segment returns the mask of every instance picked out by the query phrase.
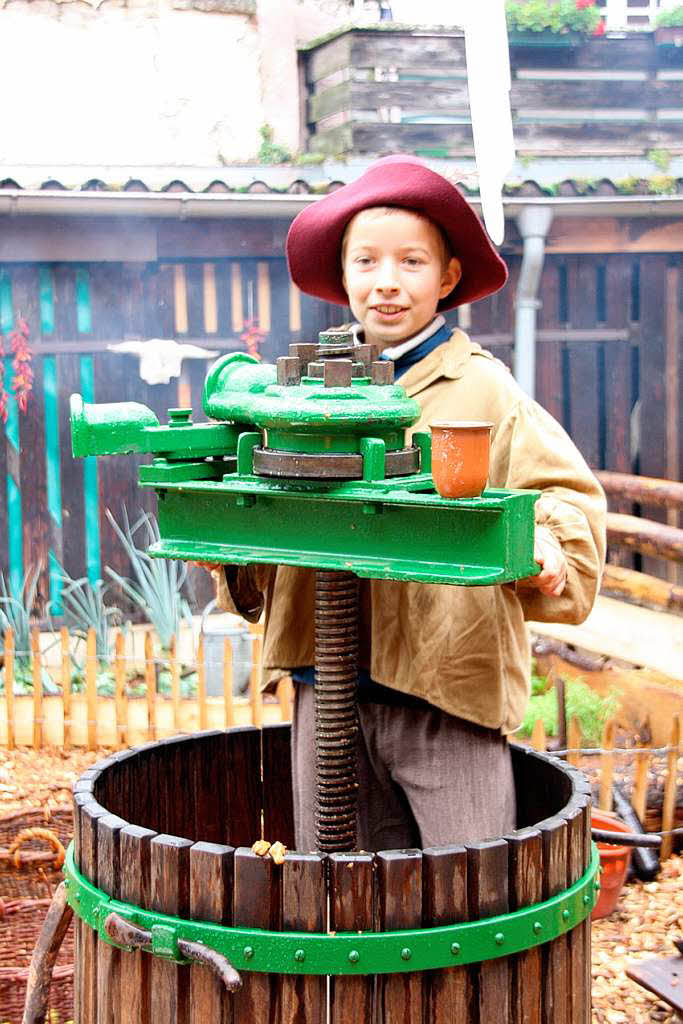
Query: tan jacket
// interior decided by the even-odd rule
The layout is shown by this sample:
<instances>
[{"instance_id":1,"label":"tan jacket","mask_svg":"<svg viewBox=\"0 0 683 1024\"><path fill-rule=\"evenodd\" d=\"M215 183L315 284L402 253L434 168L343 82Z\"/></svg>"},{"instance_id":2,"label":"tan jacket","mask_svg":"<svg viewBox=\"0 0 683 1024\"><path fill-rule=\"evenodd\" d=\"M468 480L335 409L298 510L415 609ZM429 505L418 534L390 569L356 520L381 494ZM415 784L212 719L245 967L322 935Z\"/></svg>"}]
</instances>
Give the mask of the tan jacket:
<instances>
[{"instance_id":1,"label":"tan jacket","mask_svg":"<svg viewBox=\"0 0 683 1024\"><path fill-rule=\"evenodd\" d=\"M545 597L536 589L519 586L463 587L375 580L361 582L361 664L376 682L422 698L453 715L508 733L520 725L529 696L530 650L525 620L577 623L585 620L594 602L604 561L606 504L603 491L564 429L540 406L523 393L505 366L457 329L450 339L408 370L399 381L409 395L417 398L423 414L412 430L426 430L435 419L488 420L493 422L489 484L494 487L540 489L543 493L536 505L536 522L547 526L566 557L568 572L566 588L560 597ZM314 606L314 570L289 567L250 566L234 571L230 591L221 572L217 574L219 603L228 610L254 611L256 592L263 591L266 605L264 664L267 684L289 669L314 664L313 610Z\"/></svg>"}]
</instances>

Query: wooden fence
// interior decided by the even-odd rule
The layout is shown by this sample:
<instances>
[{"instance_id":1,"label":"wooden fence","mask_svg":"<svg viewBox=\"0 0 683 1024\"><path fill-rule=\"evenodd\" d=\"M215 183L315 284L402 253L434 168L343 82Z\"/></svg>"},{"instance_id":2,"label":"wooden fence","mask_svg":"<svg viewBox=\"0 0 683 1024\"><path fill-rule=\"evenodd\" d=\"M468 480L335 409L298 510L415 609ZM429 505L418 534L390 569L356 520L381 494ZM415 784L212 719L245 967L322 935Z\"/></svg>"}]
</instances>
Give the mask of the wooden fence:
<instances>
[{"instance_id":1,"label":"wooden fence","mask_svg":"<svg viewBox=\"0 0 683 1024\"><path fill-rule=\"evenodd\" d=\"M88 635L84 686L83 692L73 692L69 634L63 628L60 637L60 667L56 676L62 692L57 696L45 695L41 674L43 666L38 629L33 629L31 642L32 694L18 697L12 689L16 663L13 634L8 630L4 643L4 697L0 698L0 744L10 748L23 744L40 750L43 746L124 748L177 734L238 725L263 725L290 721L292 716L292 683L287 677L279 682L276 697L264 696L260 691L262 635L259 626L252 627L252 664L247 698L233 695L232 650L228 636L224 639L222 696L207 696L205 663L201 636L196 658L197 694L193 699L181 696L180 665L174 640L167 658L156 657L152 632L145 632L144 662L134 666L144 681L144 697L129 697L126 674L132 660L125 655L123 633L117 634L111 666L115 679L115 696L105 697L97 694L97 677L99 666L93 629ZM683 809L677 807L678 758L683 755L680 714L673 718L670 740L666 749L661 807L648 808L648 776L657 756L662 754L650 744L626 751L615 751L616 722L606 724L598 756L599 807L611 809L615 759L624 757L634 764L631 802L639 817L652 829L666 831L683 823L677 820ZM583 755L592 753L584 746L578 722L572 717L567 728L567 761L592 771ZM536 750L543 751L550 746L540 719L535 724L529 744ZM162 665L171 675L170 695L159 694L156 673ZM667 857L672 851L672 836L665 837L661 856Z\"/></svg>"},{"instance_id":2,"label":"wooden fence","mask_svg":"<svg viewBox=\"0 0 683 1024\"><path fill-rule=\"evenodd\" d=\"M174 638L166 659L155 655L152 632L146 632L144 664L140 665L125 656L123 633L117 634L110 667L115 679L115 695L108 698L97 693L97 677L102 663L97 657L95 631L89 630L85 660L85 686L81 692L73 692L69 634L64 627L60 633L61 663L56 679L62 692L54 697L45 693L42 677L43 661L37 628L32 631L30 652L33 686L31 695L19 696L14 693L16 655L12 631L6 632L4 642L4 697L0 701L0 743L12 748L16 745L26 745L38 750L44 746L122 748L180 733L239 725L261 725L291 720L292 687L290 679L279 683L276 699L260 693L262 636L257 627L252 632L252 662L248 698L233 695L232 650L229 637L223 639L223 692L221 696L207 696L205 660L201 636L196 658L197 692L194 698L182 697L180 667ZM128 694L127 671L133 666L144 681L144 697L133 697ZM161 666L169 670L171 678L170 695L158 693L157 675Z\"/></svg>"}]
</instances>

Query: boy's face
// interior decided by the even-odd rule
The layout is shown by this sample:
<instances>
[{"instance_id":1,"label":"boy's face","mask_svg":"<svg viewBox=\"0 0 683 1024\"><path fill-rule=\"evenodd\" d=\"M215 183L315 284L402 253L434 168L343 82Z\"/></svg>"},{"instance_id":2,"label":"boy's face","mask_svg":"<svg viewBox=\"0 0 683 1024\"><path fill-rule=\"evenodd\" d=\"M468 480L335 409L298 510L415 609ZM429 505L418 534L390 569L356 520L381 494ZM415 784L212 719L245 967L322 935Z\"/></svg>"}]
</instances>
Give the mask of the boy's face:
<instances>
[{"instance_id":1,"label":"boy's face","mask_svg":"<svg viewBox=\"0 0 683 1024\"><path fill-rule=\"evenodd\" d=\"M461 277L460 261L452 257L445 266L443 241L436 226L425 218L406 210L393 209L389 211L371 208L357 213L347 228L343 261L343 282L353 314L364 328L366 342L376 344L382 349L395 345L419 333L434 317L439 300L450 293Z\"/></svg>"}]
</instances>

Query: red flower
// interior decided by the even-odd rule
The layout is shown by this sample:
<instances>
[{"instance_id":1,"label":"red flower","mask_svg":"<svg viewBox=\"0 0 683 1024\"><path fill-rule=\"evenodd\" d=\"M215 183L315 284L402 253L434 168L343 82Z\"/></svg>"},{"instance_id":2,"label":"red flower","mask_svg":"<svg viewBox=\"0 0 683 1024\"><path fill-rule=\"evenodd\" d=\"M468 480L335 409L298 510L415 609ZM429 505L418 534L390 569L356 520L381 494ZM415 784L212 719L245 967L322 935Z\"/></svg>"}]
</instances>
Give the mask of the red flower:
<instances>
[{"instance_id":1,"label":"red flower","mask_svg":"<svg viewBox=\"0 0 683 1024\"><path fill-rule=\"evenodd\" d=\"M576 10L582 10L594 6L595 0L576 0Z\"/></svg>"},{"instance_id":2,"label":"red flower","mask_svg":"<svg viewBox=\"0 0 683 1024\"><path fill-rule=\"evenodd\" d=\"M601 20L596 27L593 33L594 36L603 36L605 33L605 23Z\"/></svg>"}]
</instances>

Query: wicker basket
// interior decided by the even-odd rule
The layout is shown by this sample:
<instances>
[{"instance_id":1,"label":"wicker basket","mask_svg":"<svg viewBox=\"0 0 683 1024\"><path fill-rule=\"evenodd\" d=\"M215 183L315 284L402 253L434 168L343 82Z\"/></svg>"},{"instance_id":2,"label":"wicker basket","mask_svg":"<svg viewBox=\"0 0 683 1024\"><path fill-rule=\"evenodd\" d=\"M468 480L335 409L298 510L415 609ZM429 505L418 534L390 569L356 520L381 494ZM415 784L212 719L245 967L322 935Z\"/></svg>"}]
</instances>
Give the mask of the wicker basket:
<instances>
[{"instance_id":1,"label":"wicker basket","mask_svg":"<svg viewBox=\"0 0 683 1024\"><path fill-rule=\"evenodd\" d=\"M61 869L65 847L71 839L73 831L72 809L67 806L48 812L41 809L33 809L0 817L0 1024L21 1024L29 968L31 957L54 891L63 878ZM50 993L50 1024L65 1024L73 1019L73 928L68 929L53 972Z\"/></svg>"},{"instance_id":2,"label":"wicker basket","mask_svg":"<svg viewBox=\"0 0 683 1024\"><path fill-rule=\"evenodd\" d=\"M45 916L50 905L50 899L0 899L0 1024L21 1024L29 967L33 950ZM49 1004L50 1012L49 1020L55 1024L65 1024L73 1019L73 976L74 970L73 927L69 927L53 970Z\"/></svg>"},{"instance_id":3,"label":"wicker basket","mask_svg":"<svg viewBox=\"0 0 683 1024\"><path fill-rule=\"evenodd\" d=\"M63 849L71 839L73 831L72 811L70 807L62 807L50 812L36 809L0 817L0 899L38 899L51 898L53 892L62 879Z\"/></svg>"}]
</instances>

